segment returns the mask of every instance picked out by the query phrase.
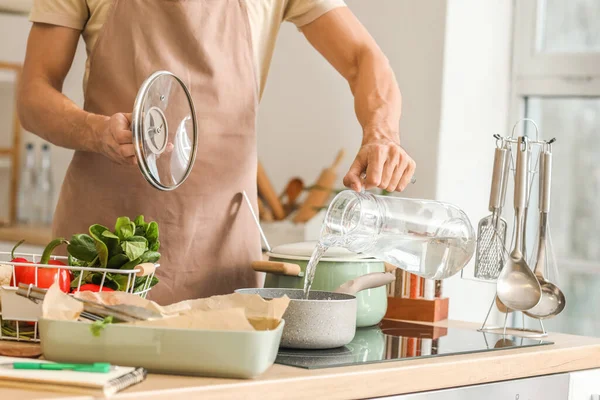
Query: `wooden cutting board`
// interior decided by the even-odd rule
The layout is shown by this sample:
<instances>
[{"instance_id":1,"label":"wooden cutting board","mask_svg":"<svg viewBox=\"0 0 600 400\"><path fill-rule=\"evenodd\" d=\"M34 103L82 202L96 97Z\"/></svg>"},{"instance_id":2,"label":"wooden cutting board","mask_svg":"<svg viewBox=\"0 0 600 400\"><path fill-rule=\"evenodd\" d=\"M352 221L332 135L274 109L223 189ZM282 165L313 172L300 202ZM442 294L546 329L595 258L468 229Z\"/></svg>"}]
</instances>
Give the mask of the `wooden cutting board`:
<instances>
[{"instance_id":1,"label":"wooden cutting board","mask_svg":"<svg viewBox=\"0 0 600 400\"><path fill-rule=\"evenodd\" d=\"M42 354L41 347L39 343L31 343L11 341L6 341L0 340L0 356L10 357L25 358L39 358Z\"/></svg>"}]
</instances>

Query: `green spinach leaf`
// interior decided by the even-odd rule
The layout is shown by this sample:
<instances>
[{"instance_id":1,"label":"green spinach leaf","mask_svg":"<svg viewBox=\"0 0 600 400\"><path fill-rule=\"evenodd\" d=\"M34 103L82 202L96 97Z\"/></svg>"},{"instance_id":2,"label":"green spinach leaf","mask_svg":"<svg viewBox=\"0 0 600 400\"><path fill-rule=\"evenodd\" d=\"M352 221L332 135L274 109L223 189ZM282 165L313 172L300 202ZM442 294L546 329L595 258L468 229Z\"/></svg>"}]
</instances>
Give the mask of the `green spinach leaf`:
<instances>
[{"instance_id":1,"label":"green spinach leaf","mask_svg":"<svg viewBox=\"0 0 600 400\"><path fill-rule=\"evenodd\" d=\"M108 287L114 290L125 290L121 286L117 279L115 279L117 274L113 274L107 273L104 282L104 286ZM92 283L96 285L101 285L104 273L94 272L86 279L86 283ZM123 287L127 284L125 279L125 284Z\"/></svg>"},{"instance_id":2,"label":"green spinach leaf","mask_svg":"<svg viewBox=\"0 0 600 400\"><path fill-rule=\"evenodd\" d=\"M134 293L139 292L147 288L152 288L154 286L159 283L158 277L154 276L153 276L151 280L149 282L149 276L147 277L139 277L135 279ZM147 287L145 286L149 284L149 286Z\"/></svg>"},{"instance_id":3,"label":"green spinach leaf","mask_svg":"<svg viewBox=\"0 0 600 400\"><path fill-rule=\"evenodd\" d=\"M141 257L140 262L141 260L140 264L143 263L155 263L160 260L161 254L155 251L146 251Z\"/></svg>"},{"instance_id":4,"label":"green spinach leaf","mask_svg":"<svg viewBox=\"0 0 600 400\"><path fill-rule=\"evenodd\" d=\"M125 291L131 288L131 285L133 285L135 281L135 277L133 276L131 277L127 274L110 274L113 282L118 285L119 288L115 290ZM129 283L129 288L128 286Z\"/></svg>"},{"instance_id":5,"label":"green spinach leaf","mask_svg":"<svg viewBox=\"0 0 600 400\"><path fill-rule=\"evenodd\" d=\"M105 227L97 224L91 226L89 230L91 235L95 242L95 245L99 261L100 259L100 267L105 269L108 261L109 253L108 248L105 242L101 239L103 232L109 229Z\"/></svg>"},{"instance_id":6,"label":"green spinach leaf","mask_svg":"<svg viewBox=\"0 0 600 400\"><path fill-rule=\"evenodd\" d=\"M125 240L135 235L135 223L130 220L129 217L119 217L116 222L115 229L116 234L121 240Z\"/></svg>"},{"instance_id":7,"label":"green spinach leaf","mask_svg":"<svg viewBox=\"0 0 600 400\"><path fill-rule=\"evenodd\" d=\"M157 251L160 249L160 241L158 240L151 245L149 245L149 250L156 252Z\"/></svg>"},{"instance_id":8,"label":"green spinach leaf","mask_svg":"<svg viewBox=\"0 0 600 400\"><path fill-rule=\"evenodd\" d=\"M154 221L153 221L149 223L147 227L145 236L147 239L150 247L154 245L153 244L157 242L159 238L159 233L158 224Z\"/></svg>"},{"instance_id":9,"label":"green spinach leaf","mask_svg":"<svg viewBox=\"0 0 600 400\"><path fill-rule=\"evenodd\" d=\"M103 237L119 240L119 237L107 229L102 234Z\"/></svg>"},{"instance_id":10,"label":"green spinach leaf","mask_svg":"<svg viewBox=\"0 0 600 400\"><path fill-rule=\"evenodd\" d=\"M86 234L77 234L72 236L71 240L67 248L68 253L73 257L79 260L89 262L93 261L98 255L98 251L96 249L95 240L90 236Z\"/></svg>"},{"instance_id":11,"label":"green spinach leaf","mask_svg":"<svg viewBox=\"0 0 600 400\"><path fill-rule=\"evenodd\" d=\"M93 335L93 336L97 337L100 336L101 332L106 326L107 325L113 323L113 316L109 316L104 319L104 320L100 321L96 321L91 324L90 329Z\"/></svg>"},{"instance_id":12,"label":"green spinach leaf","mask_svg":"<svg viewBox=\"0 0 600 400\"><path fill-rule=\"evenodd\" d=\"M145 237L133 236L125 241L121 241L121 246L124 252L129 260L134 260L142 256L146 251L148 247L148 243Z\"/></svg>"},{"instance_id":13,"label":"green spinach leaf","mask_svg":"<svg viewBox=\"0 0 600 400\"><path fill-rule=\"evenodd\" d=\"M109 259L107 264L107 268L112 269L120 269L123 265L129 261L129 260L126 254L121 253L113 256Z\"/></svg>"},{"instance_id":14,"label":"green spinach leaf","mask_svg":"<svg viewBox=\"0 0 600 400\"><path fill-rule=\"evenodd\" d=\"M145 226L146 224L144 219L144 215L140 215L135 218L134 222L136 226L136 227L141 226Z\"/></svg>"}]
</instances>

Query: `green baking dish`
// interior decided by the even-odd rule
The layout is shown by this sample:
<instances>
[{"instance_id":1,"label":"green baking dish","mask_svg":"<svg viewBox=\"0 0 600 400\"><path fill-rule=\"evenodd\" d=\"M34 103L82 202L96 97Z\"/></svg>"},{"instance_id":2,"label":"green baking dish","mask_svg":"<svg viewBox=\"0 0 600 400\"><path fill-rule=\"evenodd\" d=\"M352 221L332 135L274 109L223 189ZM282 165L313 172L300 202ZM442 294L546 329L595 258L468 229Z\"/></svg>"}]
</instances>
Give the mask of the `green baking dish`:
<instances>
[{"instance_id":1,"label":"green baking dish","mask_svg":"<svg viewBox=\"0 0 600 400\"><path fill-rule=\"evenodd\" d=\"M268 331L232 331L196 330L156 327L147 327L113 324L105 326L98 336L91 334L90 323L39 319L39 329L42 349L45 359L56 362L73 363L84 363L105 362L122 366L142 367L153 373L247 379L255 378L270 368L275 362L285 322L281 321L276 329Z\"/></svg>"}]
</instances>

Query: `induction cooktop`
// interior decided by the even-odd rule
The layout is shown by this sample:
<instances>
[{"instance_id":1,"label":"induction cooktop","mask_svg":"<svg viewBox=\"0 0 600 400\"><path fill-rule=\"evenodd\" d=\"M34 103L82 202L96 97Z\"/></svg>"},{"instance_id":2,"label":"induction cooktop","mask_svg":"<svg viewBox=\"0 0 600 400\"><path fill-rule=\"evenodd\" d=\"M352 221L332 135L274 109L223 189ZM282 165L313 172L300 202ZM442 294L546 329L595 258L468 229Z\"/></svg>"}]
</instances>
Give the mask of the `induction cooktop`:
<instances>
[{"instance_id":1,"label":"induction cooktop","mask_svg":"<svg viewBox=\"0 0 600 400\"><path fill-rule=\"evenodd\" d=\"M276 361L279 364L308 369L315 369L415 359L484 352L554 344L552 342L529 338L476 331L464 329L437 327L405 322L385 320L377 326L357 329L355 337L352 342L343 347L327 350L300 350L280 348Z\"/></svg>"}]
</instances>

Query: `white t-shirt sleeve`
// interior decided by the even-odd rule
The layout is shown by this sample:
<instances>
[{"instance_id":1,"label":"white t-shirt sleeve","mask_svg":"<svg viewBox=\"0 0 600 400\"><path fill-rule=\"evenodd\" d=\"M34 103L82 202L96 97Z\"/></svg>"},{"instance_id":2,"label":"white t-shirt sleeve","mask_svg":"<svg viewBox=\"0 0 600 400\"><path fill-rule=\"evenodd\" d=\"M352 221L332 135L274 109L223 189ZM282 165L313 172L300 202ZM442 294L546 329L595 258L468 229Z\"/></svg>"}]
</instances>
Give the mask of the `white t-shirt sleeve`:
<instances>
[{"instance_id":1,"label":"white t-shirt sleeve","mask_svg":"<svg viewBox=\"0 0 600 400\"><path fill-rule=\"evenodd\" d=\"M284 15L284 20L295 24L299 28L312 22L332 9L345 6L344 0L288 0Z\"/></svg>"},{"instance_id":2,"label":"white t-shirt sleeve","mask_svg":"<svg viewBox=\"0 0 600 400\"><path fill-rule=\"evenodd\" d=\"M34 0L29 19L32 22L43 23L62 26L79 30L83 29L89 17L89 11L85 0Z\"/></svg>"}]
</instances>

